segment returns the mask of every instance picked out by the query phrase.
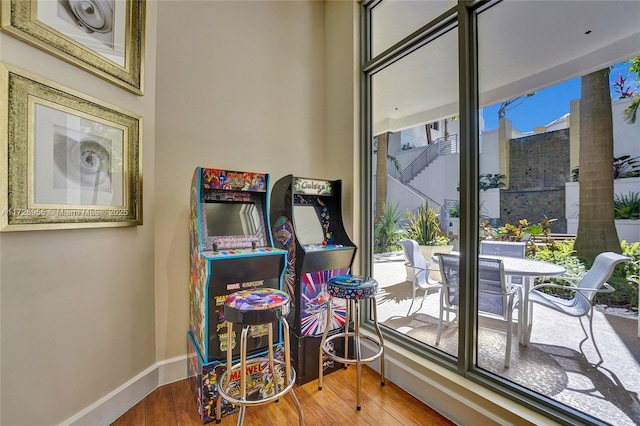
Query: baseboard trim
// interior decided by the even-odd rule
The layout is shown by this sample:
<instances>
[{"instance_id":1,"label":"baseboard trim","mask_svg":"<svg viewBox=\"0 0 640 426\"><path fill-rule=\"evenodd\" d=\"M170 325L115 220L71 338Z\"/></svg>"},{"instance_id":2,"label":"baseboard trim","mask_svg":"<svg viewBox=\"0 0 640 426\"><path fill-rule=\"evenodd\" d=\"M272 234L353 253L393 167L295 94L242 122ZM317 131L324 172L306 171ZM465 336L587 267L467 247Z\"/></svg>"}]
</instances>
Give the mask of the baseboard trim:
<instances>
[{"instance_id":1,"label":"baseboard trim","mask_svg":"<svg viewBox=\"0 0 640 426\"><path fill-rule=\"evenodd\" d=\"M555 424L543 416L499 395L444 368L421 358L399 346L385 341L385 376L410 394L458 424L484 424L489 425L520 424L524 425ZM108 425L114 421L159 386L187 378L187 354L156 363L107 395L60 424L62 425L83 426ZM364 353L372 354L374 349L365 343ZM379 359L369 365L379 372Z\"/></svg>"},{"instance_id":2,"label":"baseboard trim","mask_svg":"<svg viewBox=\"0 0 640 426\"><path fill-rule=\"evenodd\" d=\"M183 379L187 377L187 356L183 355L156 363L134 377L110 393L63 422L59 425L80 426L106 425L110 424L149 394L159 386Z\"/></svg>"},{"instance_id":3,"label":"baseboard trim","mask_svg":"<svg viewBox=\"0 0 640 426\"><path fill-rule=\"evenodd\" d=\"M385 377L416 398L457 424L509 425L513 424L524 425L553 425L557 424L544 416L500 395L445 368L422 358L392 342L385 342ZM376 348L363 341L363 356L371 356ZM368 365L379 372L379 359Z\"/></svg>"}]
</instances>

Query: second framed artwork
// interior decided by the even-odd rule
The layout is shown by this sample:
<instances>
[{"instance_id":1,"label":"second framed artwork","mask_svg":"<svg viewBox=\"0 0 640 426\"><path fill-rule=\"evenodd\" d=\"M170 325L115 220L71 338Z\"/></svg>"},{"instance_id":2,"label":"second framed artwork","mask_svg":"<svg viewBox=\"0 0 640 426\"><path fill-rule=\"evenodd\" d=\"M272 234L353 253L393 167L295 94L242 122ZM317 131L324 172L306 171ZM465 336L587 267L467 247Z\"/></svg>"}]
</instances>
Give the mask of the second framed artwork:
<instances>
[{"instance_id":1,"label":"second framed artwork","mask_svg":"<svg viewBox=\"0 0 640 426\"><path fill-rule=\"evenodd\" d=\"M139 95L143 95L143 68L145 32L145 0L2 0L0 12L2 30L66 61Z\"/></svg>"},{"instance_id":2,"label":"second framed artwork","mask_svg":"<svg viewBox=\"0 0 640 426\"><path fill-rule=\"evenodd\" d=\"M1 146L0 158L8 167L0 173L3 187L7 189L0 197L0 231L9 231L116 226L133 226L142 224L142 162L141 155L142 117L69 89L44 80L32 74L4 64L0 64L0 100L3 112L0 116Z\"/></svg>"}]
</instances>

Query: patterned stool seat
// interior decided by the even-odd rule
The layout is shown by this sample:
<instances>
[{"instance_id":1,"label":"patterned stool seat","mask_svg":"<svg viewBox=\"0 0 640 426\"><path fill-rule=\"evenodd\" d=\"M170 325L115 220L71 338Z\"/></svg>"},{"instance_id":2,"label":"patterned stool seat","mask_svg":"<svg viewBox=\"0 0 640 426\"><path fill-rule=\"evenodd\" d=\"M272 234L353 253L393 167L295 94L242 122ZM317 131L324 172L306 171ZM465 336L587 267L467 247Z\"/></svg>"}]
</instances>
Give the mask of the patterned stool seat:
<instances>
[{"instance_id":1,"label":"patterned stool seat","mask_svg":"<svg viewBox=\"0 0 640 426\"><path fill-rule=\"evenodd\" d=\"M378 282L374 279L368 276L346 275L333 277L327 281L327 290L330 296L343 299L355 300L368 299L374 297L378 288Z\"/></svg>"},{"instance_id":2,"label":"patterned stool seat","mask_svg":"<svg viewBox=\"0 0 640 426\"><path fill-rule=\"evenodd\" d=\"M287 316L290 311L290 300L288 294L280 290L268 288L261 288L257 289L244 290L233 293L226 298L224 304L224 316L227 321L237 324L246 324L250 325L271 323L279 320Z\"/></svg>"}]
</instances>

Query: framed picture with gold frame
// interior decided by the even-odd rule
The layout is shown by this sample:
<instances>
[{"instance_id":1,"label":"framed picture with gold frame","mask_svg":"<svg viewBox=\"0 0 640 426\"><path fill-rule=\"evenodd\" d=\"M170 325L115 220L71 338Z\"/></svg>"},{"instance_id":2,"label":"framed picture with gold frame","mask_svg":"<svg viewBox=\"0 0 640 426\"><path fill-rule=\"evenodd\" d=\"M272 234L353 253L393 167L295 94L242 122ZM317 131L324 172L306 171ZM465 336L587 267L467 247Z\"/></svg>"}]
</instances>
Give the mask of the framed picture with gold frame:
<instances>
[{"instance_id":1,"label":"framed picture with gold frame","mask_svg":"<svg viewBox=\"0 0 640 426\"><path fill-rule=\"evenodd\" d=\"M143 95L143 72L145 17L145 0L2 0L0 12L1 30L30 44L126 89L138 95Z\"/></svg>"},{"instance_id":2,"label":"framed picture with gold frame","mask_svg":"<svg viewBox=\"0 0 640 426\"><path fill-rule=\"evenodd\" d=\"M3 190L0 194L0 231L13 231L124 226L142 225L142 117L96 99L48 81L22 70L0 63L0 100L3 104L0 115L0 158L4 166L0 170L0 178Z\"/></svg>"}]
</instances>

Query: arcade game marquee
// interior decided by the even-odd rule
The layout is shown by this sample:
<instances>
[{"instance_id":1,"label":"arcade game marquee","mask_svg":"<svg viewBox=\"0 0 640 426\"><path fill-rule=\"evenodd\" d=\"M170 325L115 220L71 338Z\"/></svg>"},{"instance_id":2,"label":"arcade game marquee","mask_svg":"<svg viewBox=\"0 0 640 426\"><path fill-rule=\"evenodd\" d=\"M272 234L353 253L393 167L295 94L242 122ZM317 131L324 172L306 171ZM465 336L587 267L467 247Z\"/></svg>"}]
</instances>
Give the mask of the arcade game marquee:
<instances>
[{"instance_id":1,"label":"arcade game marquee","mask_svg":"<svg viewBox=\"0 0 640 426\"><path fill-rule=\"evenodd\" d=\"M281 289L288 251L273 247L268 217L269 187L269 174L234 171L197 167L193 174L190 198L191 213L190 222L191 267L190 288L190 324L187 341L188 349L188 373L202 422L206 423L215 419L215 409L218 396L217 383L218 377L226 368L226 352L229 342L234 345L240 339L241 325L234 326L233 336L228 336L223 307L226 296L238 290L261 287ZM268 329L266 325L251 327L247 344L248 356L257 356L265 353L268 347ZM259 365L251 372L249 396L271 391L272 377ZM282 360L282 329L280 325L274 333L276 353ZM223 401L222 411L224 416L236 410L233 406ZM239 356L239 349L234 348L234 360Z\"/></svg>"},{"instance_id":2,"label":"arcade game marquee","mask_svg":"<svg viewBox=\"0 0 640 426\"><path fill-rule=\"evenodd\" d=\"M297 384L303 384L318 378L319 354L320 343L326 324L326 303L329 298L326 283L333 276L349 274L357 249L346 233L342 218L342 191L341 180L323 180L298 177L288 175L277 181L273 188L270 209L270 214L275 247L289 251L288 262L285 274L286 291L291 295L293 318L291 322L291 360L297 374ZM330 332L336 333L345 324L346 304L338 299L333 302L333 315ZM337 370L344 365L326 359L323 363L324 374ZM336 338L334 350L340 355L344 355L344 340Z\"/></svg>"}]
</instances>

